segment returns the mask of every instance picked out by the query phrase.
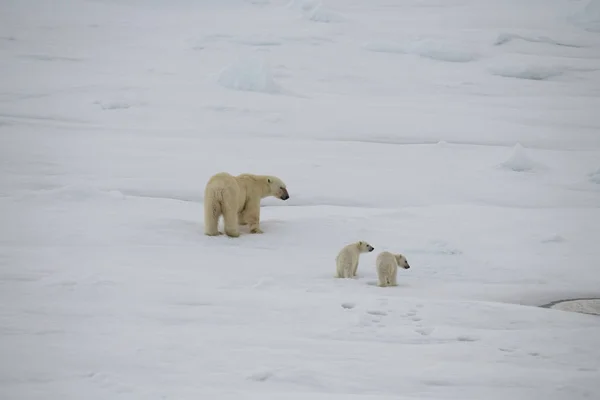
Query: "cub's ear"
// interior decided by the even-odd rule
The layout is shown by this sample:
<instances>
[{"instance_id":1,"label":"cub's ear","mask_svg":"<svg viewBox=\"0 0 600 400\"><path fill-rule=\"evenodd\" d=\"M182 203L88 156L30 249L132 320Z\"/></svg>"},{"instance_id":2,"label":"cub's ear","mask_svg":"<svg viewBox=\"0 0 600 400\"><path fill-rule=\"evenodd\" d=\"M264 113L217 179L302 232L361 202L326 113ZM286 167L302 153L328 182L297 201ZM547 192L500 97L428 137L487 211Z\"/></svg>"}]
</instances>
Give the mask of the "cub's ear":
<instances>
[{"instance_id":1,"label":"cub's ear","mask_svg":"<svg viewBox=\"0 0 600 400\"><path fill-rule=\"evenodd\" d=\"M272 182L271 178L268 178L267 181L268 183L272 183Z\"/></svg>"},{"instance_id":2,"label":"cub's ear","mask_svg":"<svg viewBox=\"0 0 600 400\"><path fill-rule=\"evenodd\" d=\"M363 245L363 242L361 241L359 241L359 245Z\"/></svg>"}]
</instances>

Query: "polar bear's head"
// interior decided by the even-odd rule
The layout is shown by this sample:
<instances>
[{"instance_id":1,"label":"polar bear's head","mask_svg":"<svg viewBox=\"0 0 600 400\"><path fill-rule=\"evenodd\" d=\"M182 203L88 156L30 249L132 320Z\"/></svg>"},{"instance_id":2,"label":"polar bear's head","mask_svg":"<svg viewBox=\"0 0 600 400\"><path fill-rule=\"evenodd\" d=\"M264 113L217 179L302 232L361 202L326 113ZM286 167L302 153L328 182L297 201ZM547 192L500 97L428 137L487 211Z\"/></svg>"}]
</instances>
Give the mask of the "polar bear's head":
<instances>
[{"instance_id":1,"label":"polar bear's head","mask_svg":"<svg viewBox=\"0 0 600 400\"><path fill-rule=\"evenodd\" d=\"M410 266L406 258L401 254L396 254L395 256L398 266L405 269L409 269L410 267Z\"/></svg>"},{"instance_id":2,"label":"polar bear's head","mask_svg":"<svg viewBox=\"0 0 600 400\"><path fill-rule=\"evenodd\" d=\"M359 241L357 244L357 246L360 252L363 253L372 252L374 249L375 248L368 243L364 241Z\"/></svg>"},{"instance_id":3,"label":"polar bear's head","mask_svg":"<svg viewBox=\"0 0 600 400\"><path fill-rule=\"evenodd\" d=\"M280 199L285 200L289 199L289 194L287 190L286 185L282 180L274 176L267 176L267 182L269 186L269 195Z\"/></svg>"}]
</instances>

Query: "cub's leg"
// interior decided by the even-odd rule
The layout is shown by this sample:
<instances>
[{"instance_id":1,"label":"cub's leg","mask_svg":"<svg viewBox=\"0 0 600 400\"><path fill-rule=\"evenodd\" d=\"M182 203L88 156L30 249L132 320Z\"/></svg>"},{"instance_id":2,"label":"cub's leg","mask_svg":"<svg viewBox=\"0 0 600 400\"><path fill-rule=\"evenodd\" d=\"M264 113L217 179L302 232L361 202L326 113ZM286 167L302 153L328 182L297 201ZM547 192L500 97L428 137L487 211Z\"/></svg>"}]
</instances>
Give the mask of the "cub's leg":
<instances>
[{"instance_id":1,"label":"cub's leg","mask_svg":"<svg viewBox=\"0 0 600 400\"><path fill-rule=\"evenodd\" d=\"M389 285L392 286L398 286L397 281L397 268L394 268L391 273L390 276Z\"/></svg>"}]
</instances>

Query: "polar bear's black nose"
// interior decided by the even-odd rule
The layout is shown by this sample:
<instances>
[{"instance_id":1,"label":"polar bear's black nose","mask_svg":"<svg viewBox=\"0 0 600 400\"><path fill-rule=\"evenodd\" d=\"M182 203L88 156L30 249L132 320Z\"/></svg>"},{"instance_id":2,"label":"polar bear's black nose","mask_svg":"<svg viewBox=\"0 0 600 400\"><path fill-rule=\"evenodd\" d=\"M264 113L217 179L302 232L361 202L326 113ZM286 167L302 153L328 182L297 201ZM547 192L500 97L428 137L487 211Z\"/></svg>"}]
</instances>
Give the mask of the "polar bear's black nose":
<instances>
[{"instance_id":1,"label":"polar bear's black nose","mask_svg":"<svg viewBox=\"0 0 600 400\"><path fill-rule=\"evenodd\" d=\"M369 252L372 252L374 249L374 247L370 246L369 247Z\"/></svg>"},{"instance_id":2,"label":"polar bear's black nose","mask_svg":"<svg viewBox=\"0 0 600 400\"><path fill-rule=\"evenodd\" d=\"M282 195L280 197L281 200L285 200L289 199L289 195L287 190L286 189L282 189Z\"/></svg>"}]
</instances>

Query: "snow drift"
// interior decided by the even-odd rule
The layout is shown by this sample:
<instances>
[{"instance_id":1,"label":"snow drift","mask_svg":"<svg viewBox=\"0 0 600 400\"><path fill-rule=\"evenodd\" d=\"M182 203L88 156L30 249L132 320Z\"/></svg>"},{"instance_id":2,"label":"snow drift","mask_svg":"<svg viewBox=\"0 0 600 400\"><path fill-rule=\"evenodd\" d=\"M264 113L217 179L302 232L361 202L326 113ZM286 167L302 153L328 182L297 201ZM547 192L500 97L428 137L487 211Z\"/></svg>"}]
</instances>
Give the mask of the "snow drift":
<instances>
[{"instance_id":1,"label":"snow drift","mask_svg":"<svg viewBox=\"0 0 600 400\"><path fill-rule=\"evenodd\" d=\"M315 7L304 11L304 15L307 19L315 22L326 23L336 23L345 21L345 19L340 13L333 10L327 8L320 4Z\"/></svg>"},{"instance_id":2,"label":"snow drift","mask_svg":"<svg viewBox=\"0 0 600 400\"><path fill-rule=\"evenodd\" d=\"M564 67L558 66L534 65L506 65L504 66L497 66L490 68L490 72L494 75L503 77L530 80L542 81L563 75L568 70Z\"/></svg>"},{"instance_id":3,"label":"snow drift","mask_svg":"<svg viewBox=\"0 0 600 400\"><path fill-rule=\"evenodd\" d=\"M531 171L535 168L536 164L530 157L527 152L525 148L518 142L513 148L510 156L507 160L500 164L502 168L517 172L524 172Z\"/></svg>"},{"instance_id":4,"label":"snow drift","mask_svg":"<svg viewBox=\"0 0 600 400\"><path fill-rule=\"evenodd\" d=\"M518 34L508 33L500 33L493 44L499 46L506 44L515 40L520 40L528 42L537 43L541 43L553 45L558 46L571 47L578 48L583 46L575 44L555 40L546 36L527 36Z\"/></svg>"},{"instance_id":5,"label":"snow drift","mask_svg":"<svg viewBox=\"0 0 600 400\"><path fill-rule=\"evenodd\" d=\"M365 44L364 48L370 51L375 52L406 54L411 54L426 58L432 59L440 61L461 63L474 61L478 59L479 55L475 52L465 49L461 46L438 39L418 39L403 43L386 41L375 41Z\"/></svg>"}]
</instances>

